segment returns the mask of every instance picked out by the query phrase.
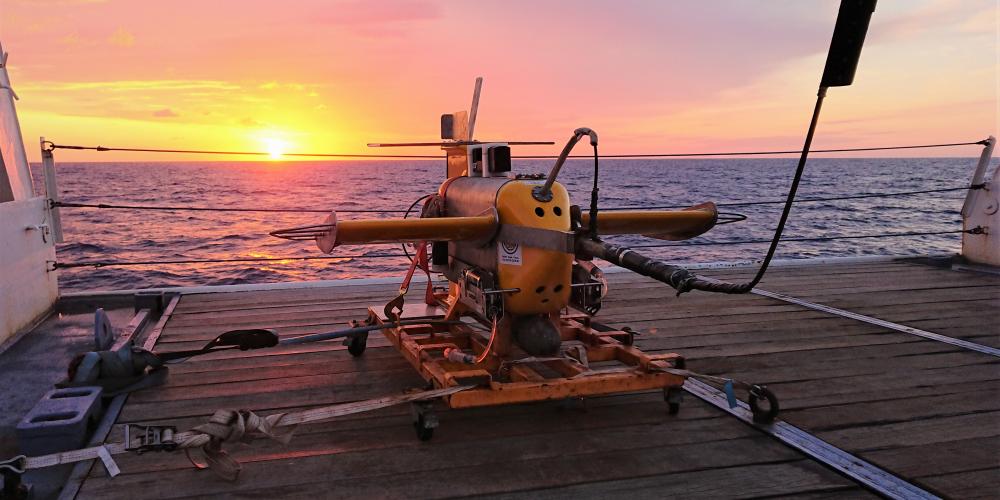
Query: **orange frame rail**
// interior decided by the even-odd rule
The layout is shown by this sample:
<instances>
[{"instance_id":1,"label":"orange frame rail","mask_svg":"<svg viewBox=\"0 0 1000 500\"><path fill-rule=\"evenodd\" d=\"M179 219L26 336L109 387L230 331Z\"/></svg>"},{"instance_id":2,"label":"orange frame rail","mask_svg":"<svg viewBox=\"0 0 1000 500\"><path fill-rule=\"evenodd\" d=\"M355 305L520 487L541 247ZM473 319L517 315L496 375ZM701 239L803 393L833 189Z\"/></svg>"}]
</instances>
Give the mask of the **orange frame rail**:
<instances>
[{"instance_id":1,"label":"orange frame rail","mask_svg":"<svg viewBox=\"0 0 1000 500\"><path fill-rule=\"evenodd\" d=\"M445 398L450 408L467 408L624 393L656 389L679 389L684 383L686 376L661 371L665 368L683 368L683 358L676 353L647 354L632 345L633 333L621 330L601 331L593 329L588 315L569 310L559 316L564 356L542 358L532 357L516 349L503 359L489 355L482 363L468 364L451 361L444 356L445 349L457 349L479 355L488 345L488 333L482 331L483 325L470 316L468 324L429 323L382 329L383 334L426 381L439 388L474 384L477 388L460 392ZM404 307L401 319L416 319L439 320L445 318L445 312L441 307L418 304ZM370 307L368 324L383 325L392 322L379 307Z\"/></svg>"}]
</instances>

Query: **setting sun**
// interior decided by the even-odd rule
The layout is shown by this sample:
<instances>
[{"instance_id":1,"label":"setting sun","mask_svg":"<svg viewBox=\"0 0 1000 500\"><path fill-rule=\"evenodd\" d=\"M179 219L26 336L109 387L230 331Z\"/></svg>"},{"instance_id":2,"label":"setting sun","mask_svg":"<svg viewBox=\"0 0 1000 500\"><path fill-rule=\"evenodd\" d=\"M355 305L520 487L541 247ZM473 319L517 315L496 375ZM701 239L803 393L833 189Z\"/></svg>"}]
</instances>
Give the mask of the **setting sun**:
<instances>
[{"instance_id":1,"label":"setting sun","mask_svg":"<svg viewBox=\"0 0 1000 500\"><path fill-rule=\"evenodd\" d=\"M285 152L286 152L288 145L285 141L273 138L266 138L262 140L264 146L264 150L269 154L270 159L275 160L280 160Z\"/></svg>"}]
</instances>

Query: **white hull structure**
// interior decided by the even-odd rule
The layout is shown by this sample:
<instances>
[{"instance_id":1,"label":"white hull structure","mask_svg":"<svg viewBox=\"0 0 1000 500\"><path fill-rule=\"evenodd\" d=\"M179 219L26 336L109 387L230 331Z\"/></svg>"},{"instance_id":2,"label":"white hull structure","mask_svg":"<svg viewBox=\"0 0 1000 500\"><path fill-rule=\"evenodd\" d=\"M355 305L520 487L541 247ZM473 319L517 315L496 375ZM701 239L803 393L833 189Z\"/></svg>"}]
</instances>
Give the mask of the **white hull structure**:
<instances>
[{"instance_id":1,"label":"white hull structure","mask_svg":"<svg viewBox=\"0 0 1000 500\"><path fill-rule=\"evenodd\" d=\"M55 261L55 243L50 224L52 217L46 196L36 196L34 191L14 103L15 97L6 69L7 55L0 44L0 163L2 167L0 171L0 347L20 333L27 330L50 312L58 297L56 272L49 270L51 262Z\"/></svg>"}]
</instances>

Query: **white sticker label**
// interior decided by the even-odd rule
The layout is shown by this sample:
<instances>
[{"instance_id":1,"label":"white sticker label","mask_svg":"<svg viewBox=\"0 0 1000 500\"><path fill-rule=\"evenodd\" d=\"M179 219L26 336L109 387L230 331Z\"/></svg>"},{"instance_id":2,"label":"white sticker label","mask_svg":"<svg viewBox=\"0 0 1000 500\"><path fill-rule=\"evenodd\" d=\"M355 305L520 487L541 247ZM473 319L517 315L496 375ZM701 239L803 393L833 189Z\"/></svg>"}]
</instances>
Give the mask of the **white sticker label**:
<instances>
[{"instance_id":1,"label":"white sticker label","mask_svg":"<svg viewBox=\"0 0 1000 500\"><path fill-rule=\"evenodd\" d=\"M110 477L114 477L120 474L120 470L107 448L102 446L97 449L97 454L102 461Z\"/></svg>"},{"instance_id":2,"label":"white sticker label","mask_svg":"<svg viewBox=\"0 0 1000 500\"><path fill-rule=\"evenodd\" d=\"M517 243L504 242L498 242L498 259L500 264L519 266L522 264L522 253L520 245Z\"/></svg>"}]
</instances>

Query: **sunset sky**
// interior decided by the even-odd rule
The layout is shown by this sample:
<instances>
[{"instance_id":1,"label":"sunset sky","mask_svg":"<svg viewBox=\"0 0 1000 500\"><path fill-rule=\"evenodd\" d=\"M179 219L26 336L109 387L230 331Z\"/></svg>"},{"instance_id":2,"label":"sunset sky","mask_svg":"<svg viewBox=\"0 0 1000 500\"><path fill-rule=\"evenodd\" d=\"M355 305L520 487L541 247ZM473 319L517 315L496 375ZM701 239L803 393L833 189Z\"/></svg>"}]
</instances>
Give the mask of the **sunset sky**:
<instances>
[{"instance_id":1,"label":"sunset sky","mask_svg":"<svg viewBox=\"0 0 1000 500\"><path fill-rule=\"evenodd\" d=\"M558 146L519 149L519 154L554 153L575 127L588 125L601 133L603 153L641 153L796 148L801 145L836 16L837 1L541 1L370 1L0 0L0 41L10 54L9 67L30 159L38 160L38 135L59 143L108 146L301 152L370 153L365 142L436 140L439 114L468 108L475 76L485 77L477 139L555 140ZM854 86L830 90L815 146L850 147L978 140L998 131L998 2L994 0L879 0ZM204 157L59 151L57 159L80 161L210 159ZM972 156L977 149L908 152L915 156ZM406 152L435 153L434 148Z\"/></svg>"}]
</instances>

